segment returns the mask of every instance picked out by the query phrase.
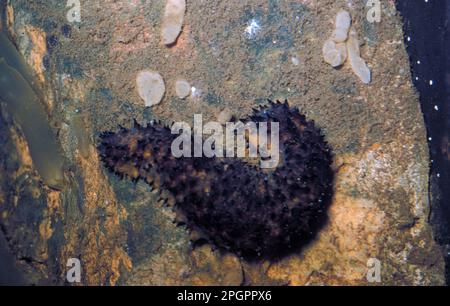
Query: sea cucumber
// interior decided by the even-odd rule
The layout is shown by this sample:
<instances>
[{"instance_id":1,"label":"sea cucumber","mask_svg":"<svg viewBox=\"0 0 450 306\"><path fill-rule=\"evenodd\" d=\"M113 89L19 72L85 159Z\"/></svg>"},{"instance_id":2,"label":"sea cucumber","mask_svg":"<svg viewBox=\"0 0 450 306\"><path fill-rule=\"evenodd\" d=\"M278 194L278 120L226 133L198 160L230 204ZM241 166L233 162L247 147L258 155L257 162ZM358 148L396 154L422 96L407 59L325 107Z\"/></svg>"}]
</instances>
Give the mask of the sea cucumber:
<instances>
[{"instance_id":1,"label":"sea cucumber","mask_svg":"<svg viewBox=\"0 0 450 306\"><path fill-rule=\"evenodd\" d=\"M173 135L168 127L158 123L144 127L136 123L131 129L122 128L116 132L103 132L100 137L98 148L101 159L106 167L120 177L128 177L135 181L142 179L154 187L168 191L174 198L174 210L183 216L186 225L219 249L232 252L246 259L267 259L278 258L296 250L314 237L326 218L326 212L332 192L333 172L331 168L332 152L320 130L312 121L308 121L297 109L289 107L287 102L270 102L268 106L257 110L244 121L263 122L279 122L279 134L280 162L275 169L261 169L256 165L238 158L176 158L171 153L171 143L179 135Z\"/></svg>"}]
</instances>

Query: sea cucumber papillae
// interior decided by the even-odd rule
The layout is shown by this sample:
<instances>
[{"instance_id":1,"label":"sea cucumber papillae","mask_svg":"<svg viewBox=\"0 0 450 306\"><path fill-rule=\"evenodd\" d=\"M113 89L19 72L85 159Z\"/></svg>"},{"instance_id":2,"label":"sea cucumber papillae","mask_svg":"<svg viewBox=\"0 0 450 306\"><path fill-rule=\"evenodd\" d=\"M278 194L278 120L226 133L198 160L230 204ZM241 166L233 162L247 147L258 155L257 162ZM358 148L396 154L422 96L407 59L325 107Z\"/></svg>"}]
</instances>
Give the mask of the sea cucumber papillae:
<instances>
[{"instance_id":1,"label":"sea cucumber papillae","mask_svg":"<svg viewBox=\"0 0 450 306\"><path fill-rule=\"evenodd\" d=\"M171 143L179 135L172 135L170 129L161 124L150 124L144 127L137 124L131 129L122 128L116 132L105 132L101 134L99 148L100 155L106 167L121 177L127 176L134 180L142 179L156 188L168 190L175 199L174 210L183 216L185 224L220 249L232 252L247 259L268 258L277 258L301 247L312 238L326 219L326 210L331 197L333 177L333 172L331 168L332 154L320 131L312 121L308 121L296 109L289 107L287 103L271 103L267 106L255 111L246 121L261 122L279 122L279 134L280 162L275 169L262 169L258 166L238 158L175 158L171 153Z\"/></svg>"}]
</instances>

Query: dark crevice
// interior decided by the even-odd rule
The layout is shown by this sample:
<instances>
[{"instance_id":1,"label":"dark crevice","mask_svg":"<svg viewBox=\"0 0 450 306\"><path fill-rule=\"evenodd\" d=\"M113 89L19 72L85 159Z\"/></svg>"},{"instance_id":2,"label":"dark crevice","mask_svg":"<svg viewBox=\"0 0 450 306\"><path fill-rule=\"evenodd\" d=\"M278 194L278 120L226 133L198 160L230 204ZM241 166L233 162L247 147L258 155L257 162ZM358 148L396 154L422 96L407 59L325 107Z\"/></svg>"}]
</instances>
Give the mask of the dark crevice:
<instances>
[{"instance_id":1,"label":"dark crevice","mask_svg":"<svg viewBox=\"0 0 450 306\"><path fill-rule=\"evenodd\" d=\"M450 79L450 69L448 59L450 34L448 30L448 22L450 18L450 6L448 1L422 1L396 0L397 7L403 17L404 25L403 24L405 42L411 63L411 74L414 84L420 95L421 108L423 113L427 130L430 155L430 179L429 184L431 212L429 220L433 227L435 239L442 247L446 262L446 282L450 284L450 204L448 200L450 196L450 142L450 101L449 97Z\"/></svg>"}]
</instances>

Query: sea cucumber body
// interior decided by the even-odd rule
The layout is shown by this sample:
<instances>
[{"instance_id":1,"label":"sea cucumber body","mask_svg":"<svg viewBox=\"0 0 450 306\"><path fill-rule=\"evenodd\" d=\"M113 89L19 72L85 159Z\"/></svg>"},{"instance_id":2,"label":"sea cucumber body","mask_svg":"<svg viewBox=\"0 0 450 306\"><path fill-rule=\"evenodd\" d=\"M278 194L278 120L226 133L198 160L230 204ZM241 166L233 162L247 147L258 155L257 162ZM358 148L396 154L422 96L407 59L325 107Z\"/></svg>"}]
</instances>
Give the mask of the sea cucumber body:
<instances>
[{"instance_id":1,"label":"sea cucumber body","mask_svg":"<svg viewBox=\"0 0 450 306\"><path fill-rule=\"evenodd\" d=\"M174 209L184 215L187 226L202 233L207 240L221 249L233 252L245 258L272 258L282 256L303 245L312 238L325 219L327 206L331 196L333 173L331 169L332 153L320 131L312 121L308 121L295 109L291 108L285 103L270 103L269 107L257 111L247 119L256 122L280 122L280 162L275 169L263 170L257 166L236 158L176 158L170 153L171 142L178 135L172 135L170 129L159 124L142 127L138 125L130 129L122 129L116 133L108 132L102 134L99 149L103 161L107 168L121 176L125 175L135 180L142 179L155 186L168 191L174 196L175 202Z\"/></svg>"}]
</instances>

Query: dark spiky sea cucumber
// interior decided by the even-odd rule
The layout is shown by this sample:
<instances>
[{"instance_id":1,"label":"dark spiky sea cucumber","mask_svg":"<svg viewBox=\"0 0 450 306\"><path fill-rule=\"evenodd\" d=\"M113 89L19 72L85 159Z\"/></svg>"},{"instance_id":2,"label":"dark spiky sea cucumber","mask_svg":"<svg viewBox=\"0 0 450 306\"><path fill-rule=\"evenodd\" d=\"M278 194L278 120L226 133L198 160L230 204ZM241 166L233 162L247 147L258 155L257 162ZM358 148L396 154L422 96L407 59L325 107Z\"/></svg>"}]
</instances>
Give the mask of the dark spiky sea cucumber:
<instances>
[{"instance_id":1,"label":"dark spiky sea cucumber","mask_svg":"<svg viewBox=\"0 0 450 306\"><path fill-rule=\"evenodd\" d=\"M142 179L154 187L169 191L173 195L175 212L183 214L185 224L191 229L200 233L211 243L220 249L235 253L247 259L271 259L283 256L302 246L314 236L326 219L326 210L332 194L333 174L331 167L332 153L321 132L312 121L307 121L303 115L296 109L289 107L288 103L274 103L269 100L269 105L254 112L247 120L255 122L279 122L279 138L280 162L275 169L262 169L239 158L175 158L171 153L171 143L179 135L172 135L169 128L161 124L149 124L145 128L136 123L132 129L121 128L118 132L105 132L101 134L98 147L102 161L107 168L121 177L126 176L134 180Z\"/></svg>"}]
</instances>

